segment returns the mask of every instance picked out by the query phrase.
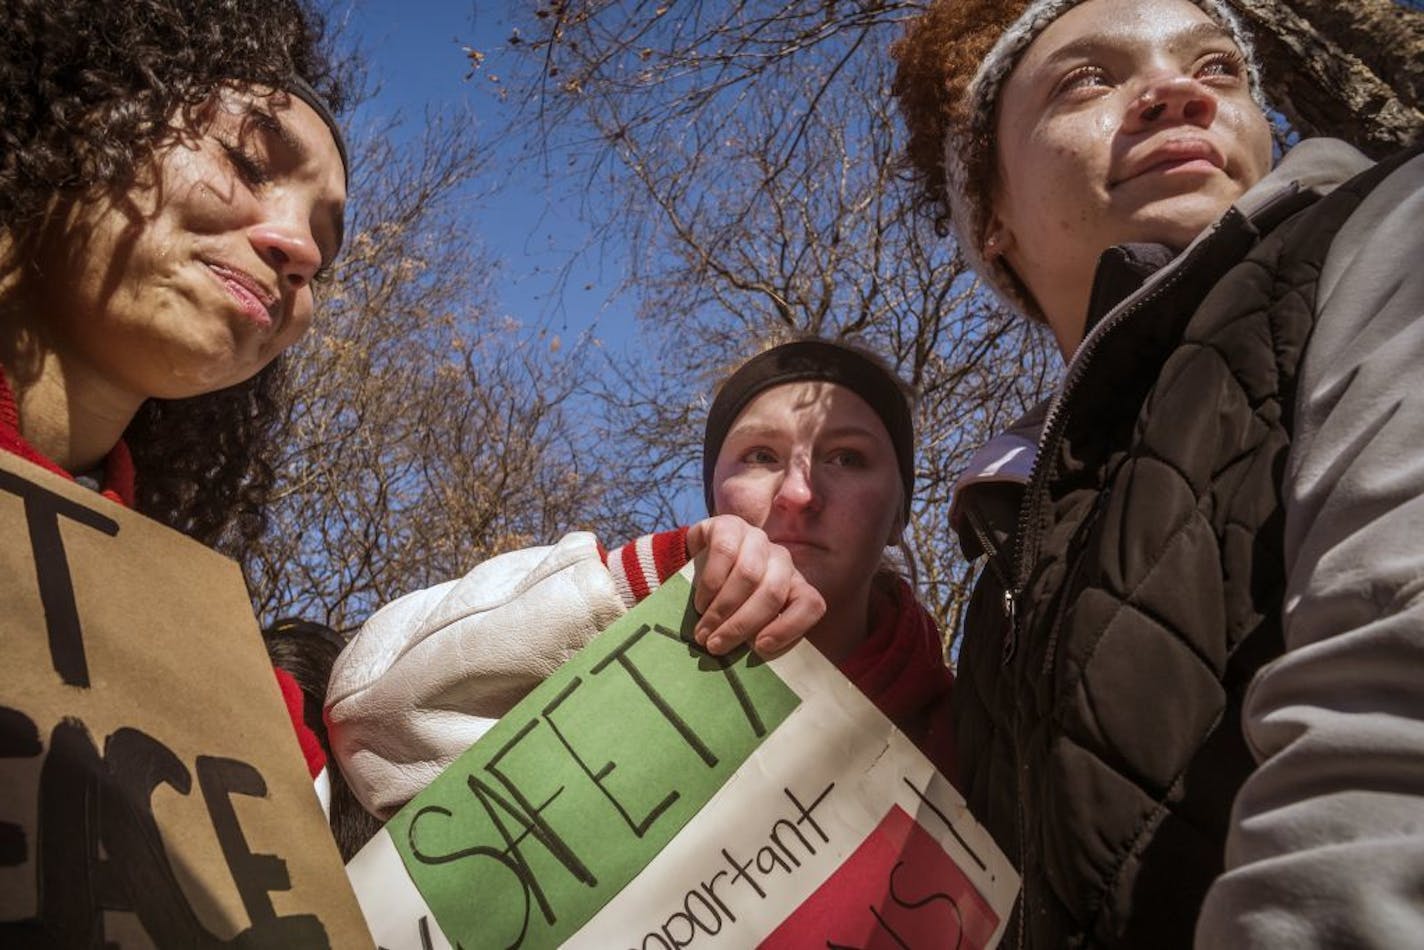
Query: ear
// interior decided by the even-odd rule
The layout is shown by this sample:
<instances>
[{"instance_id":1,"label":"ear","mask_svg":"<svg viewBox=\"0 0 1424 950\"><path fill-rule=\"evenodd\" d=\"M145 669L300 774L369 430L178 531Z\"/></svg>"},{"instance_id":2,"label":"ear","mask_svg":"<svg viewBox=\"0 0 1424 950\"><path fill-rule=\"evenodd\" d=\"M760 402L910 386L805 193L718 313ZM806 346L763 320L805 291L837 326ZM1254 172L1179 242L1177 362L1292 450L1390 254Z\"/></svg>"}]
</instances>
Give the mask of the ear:
<instances>
[{"instance_id":1,"label":"ear","mask_svg":"<svg viewBox=\"0 0 1424 950\"><path fill-rule=\"evenodd\" d=\"M992 212L985 228L981 251L983 257L987 262L992 262L1008 254L1015 247L1015 239L1013 233L996 212Z\"/></svg>"},{"instance_id":2,"label":"ear","mask_svg":"<svg viewBox=\"0 0 1424 950\"><path fill-rule=\"evenodd\" d=\"M890 527L887 538L885 542L885 547L895 547L902 543L903 539L903 533L905 526L904 519L902 515L897 514Z\"/></svg>"}]
</instances>

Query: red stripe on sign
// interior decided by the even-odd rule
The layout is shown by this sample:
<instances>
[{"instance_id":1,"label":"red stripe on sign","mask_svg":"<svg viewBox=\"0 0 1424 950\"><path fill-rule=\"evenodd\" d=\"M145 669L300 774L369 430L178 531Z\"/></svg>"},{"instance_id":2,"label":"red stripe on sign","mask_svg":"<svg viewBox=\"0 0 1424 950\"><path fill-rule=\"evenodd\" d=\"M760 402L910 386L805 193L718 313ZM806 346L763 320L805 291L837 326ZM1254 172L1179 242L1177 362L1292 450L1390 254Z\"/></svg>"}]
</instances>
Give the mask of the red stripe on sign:
<instances>
[{"instance_id":1,"label":"red stripe on sign","mask_svg":"<svg viewBox=\"0 0 1424 950\"><path fill-rule=\"evenodd\" d=\"M825 950L829 947L862 950L897 950L927 948L960 948L974 950L985 948L1000 923L996 914L934 837L896 805L848 859L759 946L765 950Z\"/></svg>"}]
</instances>

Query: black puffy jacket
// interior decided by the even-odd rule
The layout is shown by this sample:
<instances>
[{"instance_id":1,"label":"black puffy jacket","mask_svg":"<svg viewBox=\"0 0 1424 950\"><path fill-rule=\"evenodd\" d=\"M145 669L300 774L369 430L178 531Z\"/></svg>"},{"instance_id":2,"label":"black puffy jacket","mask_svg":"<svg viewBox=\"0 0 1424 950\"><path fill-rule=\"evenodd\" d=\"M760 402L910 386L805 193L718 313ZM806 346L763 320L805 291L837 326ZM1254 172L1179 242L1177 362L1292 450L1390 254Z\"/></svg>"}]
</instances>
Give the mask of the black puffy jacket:
<instances>
[{"instance_id":1,"label":"black puffy jacket","mask_svg":"<svg viewBox=\"0 0 1424 950\"><path fill-rule=\"evenodd\" d=\"M1122 247L1104 255L1091 314L1102 319L1079 350L1045 424L1029 485L971 485L957 501L959 533L968 552L988 555L968 612L955 694L960 783L972 809L1024 876L1024 891L1005 946L1189 947L1205 891L1221 871L1232 799L1255 765L1241 734L1241 702L1254 672L1282 651L1281 612L1284 592L1282 474L1290 445L1296 376L1313 328L1315 284L1334 235L1370 189L1398 163L1383 163L1321 198L1291 187L1247 218L1234 208L1205 236L1118 306L1118 289L1153 254Z\"/></svg>"}]
</instances>

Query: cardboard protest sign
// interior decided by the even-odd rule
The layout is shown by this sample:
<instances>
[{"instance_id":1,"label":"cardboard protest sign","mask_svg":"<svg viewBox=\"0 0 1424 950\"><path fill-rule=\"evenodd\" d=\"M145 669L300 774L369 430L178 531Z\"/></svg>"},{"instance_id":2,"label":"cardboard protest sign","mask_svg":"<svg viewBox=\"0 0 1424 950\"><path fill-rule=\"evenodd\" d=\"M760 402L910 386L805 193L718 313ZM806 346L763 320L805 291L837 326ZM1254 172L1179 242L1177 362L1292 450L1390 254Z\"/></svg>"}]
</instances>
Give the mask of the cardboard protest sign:
<instances>
[{"instance_id":1,"label":"cardboard protest sign","mask_svg":"<svg viewBox=\"0 0 1424 950\"><path fill-rule=\"evenodd\" d=\"M0 804L0 946L169 947L367 947L371 944L310 781L235 564L174 532L28 463L0 453Z\"/></svg>"},{"instance_id":2,"label":"cardboard protest sign","mask_svg":"<svg viewBox=\"0 0 1424 950\"><path fill-rule=\"evenodd\" d=\"M724 947L815 948L993 947L1017 895L1018 879L986 833L970 819L962 798L905 737L815 649L804 644L769 662L746 653L713 659L692 644L691 586L679 575L610 628L529 695L388 824L347 867L377 944L386 950L583 947L605 950L673 950Z\"/></svg>"}]
</instances>

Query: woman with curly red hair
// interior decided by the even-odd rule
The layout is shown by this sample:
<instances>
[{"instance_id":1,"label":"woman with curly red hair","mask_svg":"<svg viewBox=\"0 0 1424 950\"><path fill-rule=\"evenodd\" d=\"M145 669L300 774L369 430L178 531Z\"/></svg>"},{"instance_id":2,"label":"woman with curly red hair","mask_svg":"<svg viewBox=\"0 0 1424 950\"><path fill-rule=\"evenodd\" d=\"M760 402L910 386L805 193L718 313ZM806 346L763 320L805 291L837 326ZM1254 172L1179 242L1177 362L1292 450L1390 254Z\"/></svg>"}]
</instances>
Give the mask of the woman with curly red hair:
<instances>
[{"instance_id":1,"label":"woman with curly red hair","mask_svg":"<svg viewBox=\"0 0 1424 950\"><path fill-rule=\"evenodd\" d=\"M1424 353L1424 158L1409 153L1374 165L1342 141L1305 140L1276 162L1250 39L1227 0L937 0L896 47L897 81L923 204L1005 305L1047 325L1068 365L1053 401L981 450L958 485L953 516L966 552L985 561L966 620L955 704L962 791L1024 878L1015 939L1026 946L1244 946L1406 945L1424 931L1418 883L1424 879L1424 706L1416 683L1424 656L1424 558L1417 540L1424 531L1424 404L1411 380Z\"/></svg>"}]
</instances>

